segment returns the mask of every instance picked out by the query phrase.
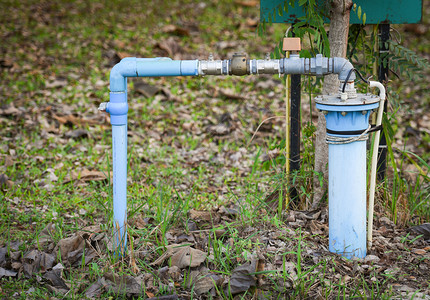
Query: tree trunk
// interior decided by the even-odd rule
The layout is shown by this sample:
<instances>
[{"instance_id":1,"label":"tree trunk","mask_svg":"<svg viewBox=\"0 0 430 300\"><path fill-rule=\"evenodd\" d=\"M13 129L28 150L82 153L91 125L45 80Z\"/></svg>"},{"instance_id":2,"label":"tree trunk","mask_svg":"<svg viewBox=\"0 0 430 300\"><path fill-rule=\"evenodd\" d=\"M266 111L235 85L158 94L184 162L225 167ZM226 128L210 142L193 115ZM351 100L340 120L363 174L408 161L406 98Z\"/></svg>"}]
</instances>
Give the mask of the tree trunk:
<instances>
[{"instance_id":1,"label":"tree trunk","mask_svg":"<svg viewBox=\"0 0 430 300\"><path fill-rule=\"evenodd\" d=\"M330 52L331 57L346 57L350 15L350 11L353 4L352 0L332 0L331 2L329 34ZM327 189L328 175L328 147L325 140L326 136L326 123L324 115L320 112L318 114L318 121L316 134L315 151L315 162L314 169L315 173L313 182L314 194L312 208L316 208L320 202ZM340 83L337 75L328 75L324 77L323 94L337 93L339 88ZM319 176L316 174L323 174L323 186L320 185Z\"/></svg>"}]
</instances>

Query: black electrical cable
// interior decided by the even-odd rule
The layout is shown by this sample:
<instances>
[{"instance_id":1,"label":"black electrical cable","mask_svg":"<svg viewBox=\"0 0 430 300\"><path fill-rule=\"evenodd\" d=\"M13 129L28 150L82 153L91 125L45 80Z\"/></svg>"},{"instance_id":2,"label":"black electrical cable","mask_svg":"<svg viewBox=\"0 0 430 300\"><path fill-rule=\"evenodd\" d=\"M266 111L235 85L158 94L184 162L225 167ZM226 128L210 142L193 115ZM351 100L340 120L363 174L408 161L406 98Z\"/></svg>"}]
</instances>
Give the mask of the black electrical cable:
<instances>
[{"instance_id":1,"label":"black electrical cable","mask_svg":"<svg viewBox=\"0 0 430 300\"><path fill-rule=\"evenodd\" d=\"M352 67L348 73L343 85L342 92L343 93L345 92L345 88L348 81L352 73L353 72L354 72L358 75L361 80L367 84L369 83L368 80L364 79L364 78L360 72L354 68L353 69Z\"/></svg>"},{"instance_id":2,"label":"black electrical cable","mask_svg":"<svg viewBox=\"0 0 430 300\"><path fill-rule=\"evenodd\" d=\"M369 79L371 76L367 79L366 80L358 70L354 69L355 72L360 78L364 83L369 84Z\"/></svg>"},{"instance_id":3,"label":"black electrical cable","mask_svg":"<svg viewBox=\"0 0 430 300\"><path fill-rule=\"evenodd\" d=\"M343 85L342 92L343 93L345 92L345 88L348 81L352 73L355 69L353 68L351 68L348 73Z\"/></svg>"}]
</instances>

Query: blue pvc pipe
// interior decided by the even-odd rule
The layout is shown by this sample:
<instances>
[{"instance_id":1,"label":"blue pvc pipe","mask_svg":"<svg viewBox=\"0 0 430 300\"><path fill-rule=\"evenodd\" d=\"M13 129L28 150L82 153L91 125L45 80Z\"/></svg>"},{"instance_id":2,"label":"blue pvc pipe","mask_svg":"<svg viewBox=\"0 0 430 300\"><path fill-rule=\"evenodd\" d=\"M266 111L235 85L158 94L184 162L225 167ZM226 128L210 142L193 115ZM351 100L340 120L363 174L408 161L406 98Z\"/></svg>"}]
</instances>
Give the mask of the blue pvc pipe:
<instances>
[{"instance_id":1,"label":"blue pvc pipe","mask_svg":"<svg viewBox=\"0 0 430 300\"><path fill-rule=\"evenodd\" d=\"M128 111L127 96L127 77L175 76L191 76L198 75L198 60L191 60L175 61L168 58L124 58L121 62L114 66L110 75L110 101L106 107L106 111L110 113L112 128L113 160L113 213L115 253L120 256L125 253L127 242L127 115Z\"/></svg>"},{"instance_id":2,"label":"blue pvc pipe","mask_svg":"<svg viewBox=\"0 0 430 300\"><path fill-rule=\"evenodd\" d=\"M340 254L348 258L356 257L363 258L366 256L366 141L357 141L349 144L337 145L330 144L328 148L329 153L328 157L329 161L329 182L328 186L329 200L329 251Z\"/></svg>"},{"instance_id":3,"label":"blue pvc pipe","mask_svg":"<svg viewBox=\"0 0 430 300\"><path fill-rule=\"evenodd\" d=\"M127 87L126 83L127 77L147 77L170 76L198 76L198 60L172 60L169 58L139 58L131 57L129 58L125 58L119 63L112 68L110 76L110 88L111 92L125 92Z\"/></svg>"},{"instance_id":4,"label":"blue pvc pipe","mask_svg":"<svg viewBox=\"0 0 430 300\"><path fill-rule=\"evenodd\" d=\"M125 252L127 241L127 157L127 115L128 111L127 96L127 92L110 92L110 101L107 105L106 110L111 115L112 133L113 161L113 217L115 253L120 256Z\"/></svg>"},{"instance_id":5,"label":"blue pvc pipe","mask_svg":"<svg viewBox=\"0 0 430 300\"><path fill-rule=\"evenodd\" d=\"M120 256L125 252L127 241L127 166L127 125L112 125L113 160L113 208L114 230L115 253Z\"/></svg>"},{"instance_id":6,"label":"blue pvc pipe","mask_svg":"<svg viewBox=\"0 0 430 300\"><path fill-rule=\"evenodd\" d=\"M366 255L366 175L366 141L357 141L347 144L329 144L328 150L329 178L328 191L329 195L329 251L336 253L348 258L357 257L363 259ZM369 125L370 110L378 107L380 103L376 103L365 105L325 105L317 103L316 107L321 110L327 111L326 117L327 129L340 132L366 130ZM355 135L340 135L328 134L337 137L351 137ZM342 112L348 113L342 116Z\"/></svg>"}]
</instances>

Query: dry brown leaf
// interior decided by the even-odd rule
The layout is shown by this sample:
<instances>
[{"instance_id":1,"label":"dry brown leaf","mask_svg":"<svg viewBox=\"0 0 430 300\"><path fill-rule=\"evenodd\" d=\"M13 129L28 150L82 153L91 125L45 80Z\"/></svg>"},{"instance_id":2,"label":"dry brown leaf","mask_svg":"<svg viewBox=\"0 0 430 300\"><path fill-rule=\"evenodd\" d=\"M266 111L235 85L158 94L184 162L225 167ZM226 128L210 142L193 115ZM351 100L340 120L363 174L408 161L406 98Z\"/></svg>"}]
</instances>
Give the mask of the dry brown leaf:
<instances>
[{"instance_id":1,"label":"dry brown leaf","mask_svg":"<svg viewBox=\"0 0 430 300\"><path fill-rule=\"evenodd\" d=\"M105 279L103 278L99 278L98 281L93 284L87 289L85 293L86 297L92 299L99 298L103 291L104 291L104 287L106 284Z\"/></svg>"},{"instance_id":2,"label":"dry brown leaf","mask_svg":"<svg viewBox=\"0 0 430 300\"><path fill-rule=\"evenodd\" d=\"M85 119L77 117L72 114L61 116L54 114L53 113L53 118L57 120L59 123L64 124L65 124L69 123L75 125L90 125L99 124L102 122L95 120L89 119Z\"/></svg>"},{"instance_id":3,"label":"dry brown leaf","mask_svg":"<svg viewBox=\"0 0 430 300\"><path fill-rule=\"evenodd\" d=\"M199 295L205 294L206 293L210 291L213 287L217 285L218 286L222 284L222 278L219 276L215 274L208 274L204 276L195 276L197 277L195 280L194 287L194 291Z\"/></svg>"},{"instance_id":4,"label":"dry brown leaf","mask_svg":"<svg viewBox=\"0 0 430 300\"><path fill-rule=\"evenodd\" d=\"M259 21L257 20L259 19L255 19L247 18L245 23L246 25L247 26L252 28L257 26Z\"/></svg>"},{"instance_id":5,"label":"dry brown leaf","mask_svg":"<svg viewBox=\"0 0 430 300\"><path fill-rule=\"evenodd\" d=\"M31 250L24 255L23 260L23 270L25 275L28 276L32 276L34 272L39 272L41 269L46 270L52 267L53 262L55 259L55 255L51 254L49 254L36 250ZM47 256L53 256L51 257L45 257Z\"/></svg>"},{"instance_id":6,"label":"dry brown leaf","mask_svg":"<svg viewBox=\"0 0 430 300\"><path fill-rule=\"evenodd\" d=\"M87 130L83 129L77 129L75 130L69 131L65 133L65 137L70 138L77 139L81 139L90 137L90 133Z\"/></svg>"},{"instance_id":7,"label":"dry brown leaf","mask_svg":"<svg viewBox=\"0 0 430 300\"><path fill-rule=\"evenodd\" d=\"M116 294L123 294L140 295L144 295L145 290L142 286L143 283L141 277L133 277L129 275L118 275L110 272L103 275L106 280L107 284L105 287L106 290L114 292Z\"/></svg>"},{"instance_id":8,"label":"dry brown leaf","mask_svg":"<svg viewBox=\"0 0 430 300\"><path fill-rule=\"evenodd\" d=\"M205 221L210 222L212 219L212 213L209 211L200 211L192 209L189 212L189 218L193 220L200 221Z\"/></svg>"},{"instance_id":9,"label":"dry brown leaf","mask_svg":"<svg viewBox=\"0 0 430 300\"><path fill-rule=\"evenodd\" d=\"M6 263L6 256L8 252L7 247L1 247L0 250L0 266L4 266Z\"/></svg>"},{"instance_id":10,"label":"dry brown leaf","mask_svg":"<svg viewBox=\"0 0 430 300\"><path fill-rule=\"evenodd\" d=\"M256 286L256 279L252 273L255 273L257 268L257 259L253 258L250 262L246 263L235 268L232 273L228 287L225 291L227 295L230 293L233 295L238 293L247 291L251 286Z\"/></svg>"},{"instance_id":11,"label":"dry brown leaf","mask_svg":"<svg viewBox=\"0 0 430 300\"><path fill-rule=\"evenodd\" d=\"M126 52L121 52L119 51L117 52L116 53L120 59L122 59L128 57L132 57L134 56Z\"/></svg>"},{"instance_id":12,"label":"dry brown leaf","mask_svg":"<svg viewBox=\"0 0 430 300\"><path fill-rule=\"evenodd\" d=\"M425 25L423 24L406 24L405 26L405 30L411 32L412 32L418 36L424 35L427 31L427 29Z\"/></svg>"},{"instance_id":13,"label":"dry brown leaf","mask_svg":"<svg viewBox=\"0 0 430 300\"><path fill-rule=\"evenodd\" d=\"M239 100L243 100L247 98L243 95L235 93L236 92L232 89L222 88L223 89L219 89L219 91L220 95L228 99Z\"/></svg>"},{"instance_id":14,"label":"dry brown leaf","mask_svg":"<svg viewBox=\"0 0 430 300\"><path fill-rule=\"evenodd\" d=\"M138 93L143 95L148 98L149 98L155 95L161 91L162 91L162 88L154 85L152 85L142 81L137 81L139 82L134 83L134 90Z\"/></svg>"},{"instance_id":15,"label":"dry brown leaf","mask_svg":"<svg viewBox=\"0 0 430 300\"><path fill-rule=\"evenodd\" d=\"M15 163L11 156L6 155L4 161L4 166L6 167L13 166Z\"/></svg>"},{"instance_id":16,"label":"dry brown leaf","mask_svg":"<svg viewBox=\"0 0 430 300\"><path fill-rule=\"evenodd\" d=\"M5 174L0 174L0 189L7 188L11 188L13 186L14 182L10 180L9 179L7 175Z\"/></svg>"},{"instance_id":17,"label":"dry brown leaf","mask_svg":"<svg viewBox=\"0 0 430 300\"><path fill-rule=\"evenodd\" d=\"M220 123L220 124L209 126L207 130L210 134L217 136L221 136L229 134L231 132L231 128L227 125L223 123Z\"/></svg>"},{"instance_id":18,"label":"dry brown leaf","mask_svg":"<svg viewBox=\"0 0 430 300\"><path fill-rule=\"evenodd\" d=\"M45 87L48 89L52 89L64 87L69 84L66 78L56 78L52 81L48 82L46 82Z\"/></svg>"},{"instance_id":19,"label":"dry brown leaf","mask_svg":"<svg viewBox=\"0 0 430 300\"><path fill-rule=\"evenodd\" d=\"M0 267L0 279L4 277L15 277L17 274L17 272L10 270L5 269Z\"/></svg>"},{"instance_id":20,"label":"dry brown leaf","mask_svg":"<svg viewBox=\"0 0 430 300\"><path fill-rule=\"evenodd\" d=\"M418 249L414 248L413 250L412 248L412 252L415 254L420 255L424 255L428 252L426 250L422 249Z\"/></svg>"},{"instance_id":21,"label":"dry brown leaf","mask_svg":"<svg viewBox=\"0 0 430 300\"><path fill-rule=\"evenodd\" d=\"M69 289L70 288L66 283L63 277L63 270L61 269L56 269L48 272L42 277L47 280L50 284L49 286L48 284L48 288L57 293L63 294L64 295Z\"/></svg>"},{"instance_id":22,"label":"dry brown leaf","mask_svg":"<svg viewBox=\"0 0 430 300\"><path fill-rule=\"evenodd\" d=\"M13 60L12 60L8 58L0 58L0 68L11 68L15 66L16 66L16 65Z\"/></svg>"},{"instance_id":23,"label":"dry brown leaf","mask_svg":"<svg viewBox=\"0 0 430 300\"><path fill-rule=\"evenodd\" d=\"M91 171L87 169L85 169L80 172L71 171L71 179L69 175L68 177L67 175L63 182L63 183L67 183L73 180L77 180L85 182L88 181L102 181L107 179L107 177L103 172L99 171L94 171L96 170Z\"/></svg>"},{"instance_id":24,"label":"dry brown leaf","mask_svg":"<svg viewBox=\"0 0 430 300\"><path fill-rule=\"evenodd\" d=\"M182 50L180 46L176 40L172 37L172 36L165 40L159 41L156 45L159 49L164 50L170 58L176 58L175 54L177 54L181 52Z\"/></svg>"},{"instance_id":25,"label":"dry brown leaf","mask_svg":"<svg viewBox=\"0 0 430 300\"><path fill-rule=\"evenodd\" d=\"M85 242L83 238L79 235L74 235L74 236L66 238L63 239L59 241L54 251L56 253L57 253L59 249L63 262L67 261L69 254L77 250L81 251L82 250L83 250L85 246Z\"/></svg>"},{"instance_id":26,"label":"dry brown leaf","mask_svg":"<svg viewBox=\"0 0 430 300\"><path fill-rule=\"evenodd\" d=\"M172 255L171 260L171 265L173 266L177 266L178 268L195 267L199 266L202 263L206 260L207 254L204 252L200 250L195 249L189 246L185 247L177 248L177 251Z\"/></svg>"},{"instance_id":27,"label":"dry brown leaf","mask_svg":"<svg viewBox=\"0 0 430 300\"><path fill-rule=\"evenodd\" d=\"M168 275L172 280L176 282L180 279L181 273L180 269L176 266L173 266L168 269Z\"/></svg>"},{"instance_id":28,"label":"dry brown leaf","mask_svg":"<svg viewBox=\"0 0 430 300\"><path fill-rule=\"evenodd\" d=\"M49 223L40 233L38 237L37 246L40 249L44 248L48 243L53 242L53 237L52 239L55 229L55 224Z\"/></svg>"},{"instance_id":29,"label":"dry brown leaf","mask_svg":"<svg viewBox=\"0 0 430 300\"><path fill-rule=\"evenodd\" d=\"M14 106L12 104L4 108L0 108L0 115L7 115L5 116L11 115L15 115L19 114L20 111Z\"/></svg>"},{"instance_id":30,"label":"dry brown leaf","mask_svg":"<svg viewBox=\"0 0 430 300\"><path fill-rule=\"evenodd\" d=\"M148 291L146 291L146 296L147 294L148 298L153 298L155 295L152 293Z\"/></svg>"},{"instance_id":31,"label":"dry brown leaf","mask_svg":"<svg viewBox=\"0 0 430 300\"><path fill-rule=\"evenodd\" d=\"M326 231L327 233L327 227L326 225L319 222L315 220L311 220L310 222L310 226L311 232L313 235L323 235Z\"/></svg>"},{"instance_id":32,"label":"dry brown leaf","mask_svg":"<svg viewBox=\"0 0 430 300\"><path fill-rule=\"evenodd\" d=\"M174 34L180 36L189 36L190 34L190 32L186 29L173 24L167 24L169 25L165 25L162 29L163 32L168 33Z\"/></svg>"},{"instance_id":33,"label":"dry brown leaf","mask_svg":"<svg viewBox=\"0 0 430 300\"><path fill-rule=\"evenodd\" d=\"M425 223L423 224L411 227L409 230L421 235L423 235L423 238L426 239L430 239L430 223Z\"/></svg>"},{"instance_id":34,"label":"dry brown leaf","mask_svg":"<svg viewBox=\"0 0 430 300\"><path fill-rule=\"evenodd\" d=\"M189 267L194 267L198 266L203 262L204 262L207 256L205 252L195 249L187 245L186 246L177 244L168 245L166 250L158 259L154 261L151 265L160 265L167 259L171 257L171 266L177 266L178 268Z\"/></svg>"}]
</instances>

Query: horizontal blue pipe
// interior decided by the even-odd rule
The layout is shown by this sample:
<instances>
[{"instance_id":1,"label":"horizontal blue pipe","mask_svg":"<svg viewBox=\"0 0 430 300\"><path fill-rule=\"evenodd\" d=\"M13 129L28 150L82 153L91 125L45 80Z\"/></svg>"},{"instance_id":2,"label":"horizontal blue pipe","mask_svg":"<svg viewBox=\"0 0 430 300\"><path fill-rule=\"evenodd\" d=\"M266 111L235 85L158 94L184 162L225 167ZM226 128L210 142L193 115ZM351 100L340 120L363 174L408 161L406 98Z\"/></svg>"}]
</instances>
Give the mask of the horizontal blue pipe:
<instances>
[{"instance_id":1,"label":"horizontal blue pipe","mask_svg":"<svg viewBox=\"0 0 430 300\"><path fill-rule=\"evenodd\" d=\"M127 86L127 77L147 77L170 76L194 76L198 75L198 60L172 60L169 58L139 58L131 57L122 59L120 63L116 64L111 71L110 76L110 88L111 92L126 92Z\"/></svg>"}]
</instances>

